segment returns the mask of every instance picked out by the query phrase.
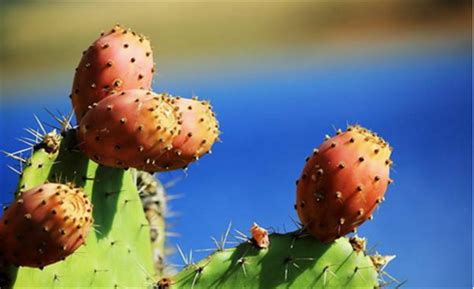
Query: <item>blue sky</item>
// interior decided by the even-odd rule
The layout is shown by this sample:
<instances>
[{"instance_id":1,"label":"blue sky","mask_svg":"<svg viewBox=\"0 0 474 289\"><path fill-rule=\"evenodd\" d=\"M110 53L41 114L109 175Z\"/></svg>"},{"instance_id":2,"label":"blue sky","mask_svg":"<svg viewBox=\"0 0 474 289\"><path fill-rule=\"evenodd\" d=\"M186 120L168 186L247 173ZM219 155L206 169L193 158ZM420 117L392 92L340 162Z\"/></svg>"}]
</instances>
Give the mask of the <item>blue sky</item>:
<instances>
[{"instance_id":1,"label":"blue sky","mask_svg":"<svg viewBox=\"0 0 474 289\"><path fill-rule=\"evenodd\" d=\"M221 124L223 142L214 146L212 155L205 157L190 168L187 175L179 171L161 175L162 180L182 179L168 191L173 194L184 194L183 198L173 201L171 207L181 215L170 220L173 224L172 230L182 236L171 240L171 245L178 243L186 250L212 247L210 236L219 236L231 221L236 229L247 231L253 222L280 231L294 229L291 218L297 218L293 208L295 193L295 181L303 167L305 157L322 141L325 134L333 134L336 128L345 128L346 124L359 123L379 133L394 146L394 166L391 175L395 182L388 190L386 199L372 221L364 224L359 231L380 253L398 255L388 268L390 274L408 282L407 287L471 287L472 262L471 131L472 102L471 79L471 43L462 41L447 45L343 56L321 55L309 48L266 55L253 55L236 59L223 59L219 65L207 65L205 61L163 72L155 86L156 90L189 97L194 94L211 100ZM48 120L44 107L68 111L69 75L59 77L63 84L38 90L7 91L9 101L4 99L0 106L3 140L2 149L11 150L23 147L14 138L25 135L21 128L34 125L33 112ZM7 158L0 160L0 176L2 184L1 201L6 201L15 188L15 175L6 169ZM179 262L178 256L172 256L171 262Z\"/></svg>"}]
</instances>

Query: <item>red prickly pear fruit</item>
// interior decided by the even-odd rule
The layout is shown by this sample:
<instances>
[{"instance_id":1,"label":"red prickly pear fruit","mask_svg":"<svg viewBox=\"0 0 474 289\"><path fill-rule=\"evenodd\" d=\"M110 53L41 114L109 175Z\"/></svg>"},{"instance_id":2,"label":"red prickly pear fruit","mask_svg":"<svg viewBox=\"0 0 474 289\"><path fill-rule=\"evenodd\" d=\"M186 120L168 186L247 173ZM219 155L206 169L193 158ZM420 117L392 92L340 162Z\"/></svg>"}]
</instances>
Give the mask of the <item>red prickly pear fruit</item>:
<instances>
[{"instance_id":1,"label":"red prickly pear fruit","mask_svg":"<svg viewBox=\"0 0 474 289\"><path fill-rule=\"evenodd\" d=\"M112 95L104 99L90 109L82 119L77 132L80 148L84 154L98 163L108 167L126 168L131 167L150 172L162 170L157 159L172 148L173 138L178 135L179 125L179 120L177 112L171 103L172 99L163 94L159 95L147 90L133 89Z\"/></svg>"},{"instance_id":2,"label":"red prickly pear fruit","mask_svg":"<svg viewBox=\"0 0 474 289\"><path fill-rule=\"evenodd\" d=\"M392 149L389 144L376 134L359 126L351 126L344 132L338 131L337 135L330 139L329 135L319 148L314 150L312 156L308 158L297 184L296 208L300 219L305 228L318 239L324 242L330 242L352 231L368 219L372 219L372 213L384 199L384 195L387 187L392 181L389 177L391 162L390 157Z\"/></svg>"},{"instance_id":3,"label":"red prickly pear fruit","mask_svg":"<svg viewBox=\"0 0 474 289\"><path fill-rule=\"evenodd\" d=\"M173 102L179 114L181 127L179 135L173 139L173 149L166 153L159 159L161 166L166 170L172 170L181 168L185 168L192 162L198 159L206 153L209 153L212 146L218 137L219 133L219 126L211 107L208 101L199 101L196 99L189 99L178 97L174 97Z\"/></svg>"},{"instance_id":4,"label":"red prickly pear fruit","mask_svg":"<svg viewBox=\"0 0 474 289\"><path fill-rule=\"evenodd\" d=\"M70 94L78 123L86 112L88 107L108 96L124 90L141 88L146 89L150 89L154 72L154 65L151 46L149 40L143 36L117 25L112 30L107 33L102 35L86 50L76 70L71 95Z\"/></svg>"},{"instance_id":5,"label":"red prickly pear fruit","mask_svg":"<svg viewBox=\"0 0 474 289\"><path fill-rule=\"evenodd\" d=\"M71 185L48 183L33 188L21 194L17 200L6 210L0 221L0 259L4 258L7 262L18 266L41 267L60 261L71 254L83 244L89 232L93 222L92 213L92 205L82 190Z\"/></svg>"}]
</instances>

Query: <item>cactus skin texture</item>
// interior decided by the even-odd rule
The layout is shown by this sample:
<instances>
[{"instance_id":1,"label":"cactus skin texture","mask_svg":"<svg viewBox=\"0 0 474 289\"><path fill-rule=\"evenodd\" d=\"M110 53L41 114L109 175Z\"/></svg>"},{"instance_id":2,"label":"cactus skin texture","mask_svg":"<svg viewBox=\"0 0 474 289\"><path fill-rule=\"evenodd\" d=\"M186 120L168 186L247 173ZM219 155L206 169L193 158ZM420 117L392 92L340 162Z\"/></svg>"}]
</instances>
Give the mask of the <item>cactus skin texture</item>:
<instances>
[{"instance_id":1,"label":"cactus skin texture","mask_svg":"<svg viewBox=\"0 0 474 289\"><path fill-rule=\"evenodd\" d=\"M384 195L388 185L392 180L388 177L391 164L390 156L392 149L384 140L368 130L359 126L351 126L344 132L338 131L337 135L331 138L327 137L321 146L313 151L313 155L309 157L297 184L297 195L295 207L302 223L312 235L324 242L330 242L354 230L365 221L372 218L372 213L384 199Z\"/></svg>"},{"instance_id":2,"label":"cactus skin texture","mask_svg":"<svg viewBox=\"0 0 474 289\"><path fill-rule=\"evenodd\" d=\"M135 185L130 172L119 169L102 167L91 161L76 149L75 131L69 131L61 141L60 148L54 152L48 153L45 144L37 145L32 157L28 160L19 183L20 194L46 182L70 182L82 188L94 206L93 214L94 222L94 230L89 233L85 245L81 247L63 261L47 266L42 270L31 268L9 266L8 271L8 278L0 275L0 279L9 279L13 288L145 288L154 281L150 236L147 223Z\"/></svg>"},{"instance_id":3,"label":"cactus skin texture","mask_svg":"<svg viewBox=\"0 0 474 289\"><path fill-rule=\"evenodd\" d=\"M179 135L173 139L173 148L158 159L160 166L166 170L170 170L182 168L186 168L190 163L198 159L203 155L210 152L212 146L219 135L219 125L211 106L208 101L199 101L196 99L188 99L180 97L173 97L173 103L179 114L180 122L181 126Z\"/></svg>"},{"instance_id":4,"label":"cactus skin texture","mask_svg":"<svg viewBox=\"0 0 474 289\"><path fill-rule=\"evenodd\" d=\"M302 235L298 232L283 234L274 233L269 235L270 245L268 249L260 249L251 242L245 242L235 248L219 250L195 264L191 264L171 279L172 289L185 288L219 288L223 289L230 288L266 289L275 288L345 288L372 289L378 286L378 273L370 258L363 253L354 251L347 238L342 238L330 244L323 243L310 236ZM165 280L168 285L170 280Z\"/></svg>"},{"instance_id":5,"label":"cactus skin texture","mask_svg":"<svg viewBox=\"0 0 474 289\"><path fill-rule=\"evenodd\" d=\"M153 250L153 257L155 265L155 271L159 277L163 274L165 267L165 260L166 222L165 217L167 214L167 196L164 188L157 178L150 174L142 171L137 171L137 188L140 193L140 196L145 214L150 226L150 230L151 242Z\"/></svg>"},{"instance_id":6,"label":"cactus skin texture","mask_svg":"<svg viewBox=\"0 0 474 289\"><path fill-rule=\"evenodd\" d=\"M79 122L91 104L97 103L102 99L117 92L130 89L137 89L139 88L150 89L154 72L154 65L152 51L149 40L143 36L117 25L106 34L102 35L86 50L76 70L71 95L72 102L78 122Z\"/></svg>"},{"instance_id":7,"label":"cactus skin texture","mask_svg":"<svg viewBox=\"0 0 474 289\"><path fill-rule=\"evenodd\" d=\"M131 167L150 172L158 171L162 169L158 163L158 158L172 148L172 142L179 129L177 113L171 103L171 99L164 95L159 95L147 90L133 89L109 96L92 107L83 118L79 124L78 137L81 149L88 157L105 166L121 168Z\"/></svg>"},{"instance_id":8,"label":"cactus skin texture","mask_svg":"<svg viewBox=\"0 0 474 289\"><path fill-rule=\"evenodd\" d=\"M8 262L18 266L41 267L60 261L71 254L84 243L93 222L92 213L92 207L88 199L81 189L68 185L50 183L35 187L21 194L12 205L8 208L0 221L0 254Z\"/></svg>"}]
</instances>

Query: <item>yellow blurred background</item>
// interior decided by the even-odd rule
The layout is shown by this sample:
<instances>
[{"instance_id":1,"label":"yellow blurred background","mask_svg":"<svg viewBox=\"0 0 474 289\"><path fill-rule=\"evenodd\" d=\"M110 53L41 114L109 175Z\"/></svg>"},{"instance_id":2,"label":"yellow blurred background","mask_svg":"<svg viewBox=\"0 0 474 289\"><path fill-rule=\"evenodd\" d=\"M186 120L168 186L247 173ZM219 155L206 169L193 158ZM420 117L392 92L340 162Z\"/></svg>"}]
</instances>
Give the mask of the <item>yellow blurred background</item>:
<instances>
[{"instance_id":1,"label":"yellow blurred background","mask_svg":"<svg viewBox=\"0 0 474 289\"><path fill-rule=\"evenodd\" d=\"M416 0L412 1L323 1L301 2L286 1L270 2L234 2L230 1L210 2L190 1L186 2L128 1L115 2L109 1L3 1L1 9L1 63L4 88L8 88L11 81L32 79L23 85L34 85L47 75L69 72L72 77L72 71L80 59L81 53L99 34L101 30L108 30L117 22L149 36L153 44L159 73L161 67L175 67L206 58L208 63L218 63L219 59L262 54L272 54L276 51L301 47L318 49L334 55L351 53L366 49L368 45L392 45L399 42L432 39L444 40L447 36L465 38L470 34L471 1Z\"/></svg>"}]
</instances>

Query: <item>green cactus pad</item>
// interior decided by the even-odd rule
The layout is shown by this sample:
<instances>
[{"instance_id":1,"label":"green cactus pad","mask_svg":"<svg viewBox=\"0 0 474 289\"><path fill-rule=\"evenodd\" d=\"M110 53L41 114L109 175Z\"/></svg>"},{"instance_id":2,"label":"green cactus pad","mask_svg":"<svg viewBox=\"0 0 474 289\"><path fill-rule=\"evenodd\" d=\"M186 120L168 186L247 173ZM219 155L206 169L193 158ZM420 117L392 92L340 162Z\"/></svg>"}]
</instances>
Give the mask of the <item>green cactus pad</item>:
<instances>
[{"instance_id":1,"label":"green cactus pad","mask_svg":"<svg viewBox=\"0 0 474 289\"><path fill-rule=\"evenodd\" d=\"M330 244L322 243L309 236L305 236L296 233L278 234L270 234L270 247L266 249L260 249L250 242L244 243L232 249L219 250L195 264L190 265L171 279L173 289L184 288L191 288L196 289L207 288L253 288L258 289L281 288L345 288L372 289L378 287L378 275L377 270L370 258L362 252L356 252L347 238L341 238Z\"/></svg>"},{"instance_id":2,"label":"green cactus pad","mask_svg":"<svg viewBox=\"0 0 474 289\"><path fill-rule=\"evenodd\" d=\"M82 187L93 202L94 230L89 235L86 241L86 245L79 248L75 253L64 260L46 267L43 270L23 267L18 268L10 267L11 288L69 288L148 288L155 278L153 267L152 252L148 225L135 184L129 171L118 169L102 167L90 160L76 150L75 132L71 130L65 134L60 147L56 152L51 152L40 145L36 147L34 152L22 174L19 184L19 193L46 182L70 182Z\"/></svg>"}]
</instances>

